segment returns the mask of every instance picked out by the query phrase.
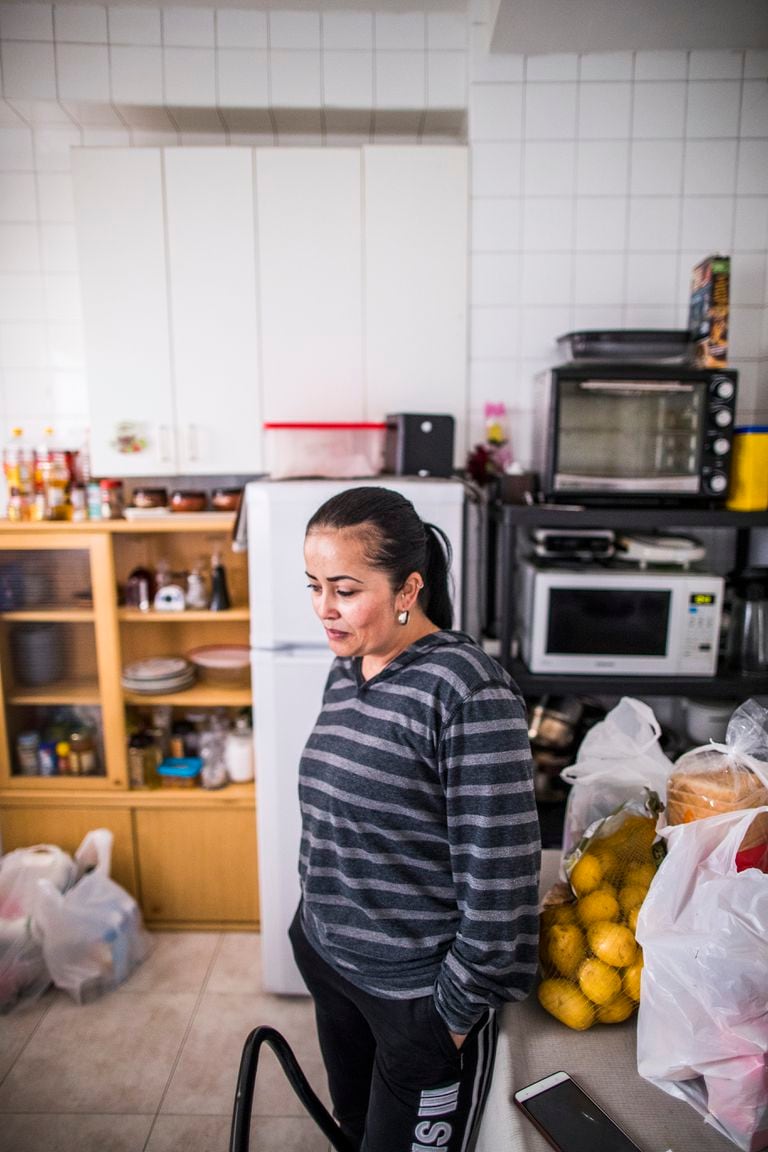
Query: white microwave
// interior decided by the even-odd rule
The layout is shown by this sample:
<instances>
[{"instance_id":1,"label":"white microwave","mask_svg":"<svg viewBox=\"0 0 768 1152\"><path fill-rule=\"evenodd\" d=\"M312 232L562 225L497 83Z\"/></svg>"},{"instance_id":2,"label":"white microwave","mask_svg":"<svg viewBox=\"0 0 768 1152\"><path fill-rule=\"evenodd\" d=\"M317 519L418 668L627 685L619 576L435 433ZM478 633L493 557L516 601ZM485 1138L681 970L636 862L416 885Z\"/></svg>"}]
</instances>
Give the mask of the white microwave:
<instances>
[{"instance_id":1,"label":"white microwave","mask_svg":"<svg viewBox=\"0 0 768 1152\"><path fill-rule=\"evenodd\" d=\"M520 654L531 672L689 676L712 676L716 671L725 580L717 576L682 570L623 570L596 566L570 567L540 565L529 559L521 562L517 626Z\"/></svg>"}]
</instances>

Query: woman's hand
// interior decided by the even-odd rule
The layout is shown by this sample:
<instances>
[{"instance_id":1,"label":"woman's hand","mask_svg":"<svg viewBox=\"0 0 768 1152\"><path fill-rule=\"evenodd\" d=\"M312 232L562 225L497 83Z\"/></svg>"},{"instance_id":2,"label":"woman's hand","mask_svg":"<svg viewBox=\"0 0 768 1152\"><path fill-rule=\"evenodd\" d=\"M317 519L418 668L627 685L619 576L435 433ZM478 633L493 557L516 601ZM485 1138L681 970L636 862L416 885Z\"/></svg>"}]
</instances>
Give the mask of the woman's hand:
<instances>
[{"instance_id":1,"label":"woman's hand","mask_svg":"<svg viewBox=\"0 0 768 1152\"><path fill-rule=\"evenodd\" d=\"M466 1034L458 1034L451 1031L450 1035L457 1049L461 1049L462 1045L466 1038Z\"/></svg>"}]
</instances>

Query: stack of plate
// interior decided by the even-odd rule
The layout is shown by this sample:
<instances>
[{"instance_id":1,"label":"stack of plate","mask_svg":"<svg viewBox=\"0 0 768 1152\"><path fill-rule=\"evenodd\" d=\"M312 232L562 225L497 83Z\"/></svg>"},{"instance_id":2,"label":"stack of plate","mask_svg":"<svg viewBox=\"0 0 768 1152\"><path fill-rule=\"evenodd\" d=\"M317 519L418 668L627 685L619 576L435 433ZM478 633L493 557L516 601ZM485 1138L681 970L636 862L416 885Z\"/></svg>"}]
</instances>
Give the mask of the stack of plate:
<instances>
[{"instance_id":1,"label":"stack of plate","mask_svg":"<svg viewBox=\"0 0 768 1152\"><path fill-rule=\"evenodd\" d=\"M214 644L200 647L189 651L186 655L197 671L203 681L213 684L236 686L246 686L249 680L250 658L250 650L247 645L237 644Z\"/></svg>"},{"instance_id":2,"label":"stack of plate","mask_svg":"<svg viewBox=\"0 0 768 1152\"><path fill-rule=\"evenodd\" d=\"M194 666L187 660L181 657L169 657L165 658L151 658L137 661L123 667L122 680L123 687L132 692L149 694L168 693L184 690L193 684L196 674Z\"/></svg>"}]
</instances>

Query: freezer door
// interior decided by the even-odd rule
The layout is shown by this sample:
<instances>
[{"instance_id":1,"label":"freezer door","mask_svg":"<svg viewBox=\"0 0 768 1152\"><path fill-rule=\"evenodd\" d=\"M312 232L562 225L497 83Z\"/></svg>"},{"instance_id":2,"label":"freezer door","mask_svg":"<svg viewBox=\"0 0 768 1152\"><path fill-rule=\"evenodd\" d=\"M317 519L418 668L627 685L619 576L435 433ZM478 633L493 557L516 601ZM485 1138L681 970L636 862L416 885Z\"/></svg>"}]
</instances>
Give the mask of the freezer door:
<instances>
[{"instance_id":1,"label":"freezer door","mask_svg":"<svg viewBox=\"0 0 768 1152\"><path fill-rule=\"evenodd\" d=\"M454 559L452 572L455 586L456 626L461 626L464 488L459 481L382 476L371 480L348 481L326 480L286 481L279 482L257 481L249 483L246 489L251 621L251 643L254 648L278 648L288 645L326 645L323 629L313 612L304 569L303 546L306 524L322 503L344 488L367 485L396 489L411 500L420 516L444 530L451 543Z\"/></svg>"},{"instance_id":2,"label":"freezer door","mask_svg":"<svg viewBox=\"0 0 768 1152\"><path fill-rule=\"evenodd\" d=\"M322 652L288 650L278 653L254 652L252 662L253 688L255 705L254 728L256 763L256 788L263 986L266 992L295 994L307 992L294 964L287 931L299 901L298 861L301 826L298 795L298 767L301 754L319 712L332 655L326 647Z\"/></svg>"}]
</instances>

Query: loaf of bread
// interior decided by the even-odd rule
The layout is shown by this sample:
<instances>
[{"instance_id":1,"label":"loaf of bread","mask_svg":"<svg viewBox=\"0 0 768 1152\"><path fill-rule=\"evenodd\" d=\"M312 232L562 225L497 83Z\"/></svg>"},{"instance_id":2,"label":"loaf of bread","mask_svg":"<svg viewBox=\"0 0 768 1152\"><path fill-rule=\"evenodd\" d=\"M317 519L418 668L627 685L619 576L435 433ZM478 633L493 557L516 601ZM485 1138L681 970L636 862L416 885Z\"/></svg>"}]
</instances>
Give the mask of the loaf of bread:
<instances>
[{"instance_id":1,"label":"loaf of bread","mask_svg":"<svg viewBox=\"0 0 768 1152\"><path fill-rule=\"evenodd\" d=\"M737 757L709 747L688 752L676 762L675 769L669 778L667 790L666 819L668 824L680 824L724 813L768 805L768 789L759 777Z\"/></svg>"}]
</instances>

